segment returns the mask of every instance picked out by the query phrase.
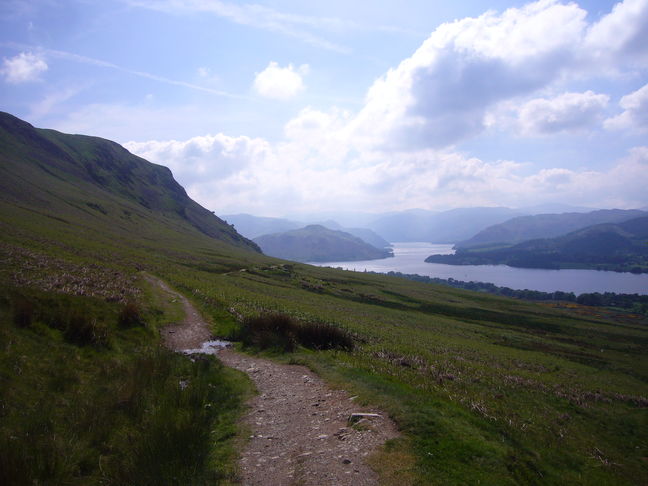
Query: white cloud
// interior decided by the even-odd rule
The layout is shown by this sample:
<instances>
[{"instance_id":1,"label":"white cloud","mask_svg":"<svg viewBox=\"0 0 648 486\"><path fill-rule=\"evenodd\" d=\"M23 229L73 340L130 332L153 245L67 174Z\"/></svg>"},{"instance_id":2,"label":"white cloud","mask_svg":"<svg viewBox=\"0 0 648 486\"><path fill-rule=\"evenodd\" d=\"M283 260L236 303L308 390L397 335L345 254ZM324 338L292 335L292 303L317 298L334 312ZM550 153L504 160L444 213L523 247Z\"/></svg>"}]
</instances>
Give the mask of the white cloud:
<instances>
[{"instance_id":1,"label":"white cloud","mask_svg":"<svg viewBox=\"0 0 648 486\"><path fill-rule=\"evenodd\" d=\"M281 215L297 208L301 211L316 211L324 207L334 210L344 210L350 207L382 211L412 208L444 208L499 204L516 207L560 200L568 203L594 206L612 205L622 207L645 204L644 188L648 183L648 148L635 149L632 154L607 170L574 170L558 167L533 170L530 165L505 160L489 162L452 151L427 149L407 152L356 151L350 141L343 139L345 115L306 109L285 128L291 138L279 143L245 137L230 137L222 134L192 138L185 141L154 141L125 144L128 149L154 162L169 166L190 195L209 208L221 213L248 211L256 214Z\"/></svg>"},{"instance_id":2,"label":"white cloud","mask_svg":"<svg viewBox=\"0 0 648 486\"><path fill-rule=\"evenodd\" d=\"M3 60L3 66L0 70L0 72L4 77L6 82L13 84L17 84L36 81L40 81L40 75L48 69L48 65L41 55L30 53L32 52L23 52L11 58Z\"/></svg>"},{"instance_id":3,"label":"white cloud","mask_svg":"<svg viewBox=\"0 0 648 486\"><path fill-rule=\"evenodd\" d=\"M530 100L519 109L518 118L519 127L522 133L529 135L548 135L557 133L578 131L591 126L602 119L602 113L610 98L603 94L597 94L591 91L587 91L583 93L565 93L554 98L550 99L541 98Z\"/></svg>"},{"instance_id":4,"label":"white cloud","mask_svg":"<svg viewBox=\"0 0 648 486\"><path fill-rule=\"evenodd\" d=\"M560 78L576 57L575 47L579 44L586 26L586 12L574 4L564 5L551 0L541 0L518 9L513 7L499 15L490 11L477 18L468 18L439 26L414 54L374 83L367 94L367 101L356 122L357 134L372 141L380 140L388 147L443 147L479 133L484 129L485 118L489 110L499 102L533 93Z\"/></svg>"},{"instance_id":5,"label":"white cloud","mask_svg":"<svg viewBox=\"0 0 648 486\"><path fill-rule=\"evenodd\" d=\"M611 12L603 17L600 21L592 25L588 31L584 46L599 62L617 64L620 57L644 66L648 65L648 21L648 0L625 0L616 4Z\"/></svg>"},{"instance_id":6,"label":"white cloud","mask_svg":"<svg viewBox=\"0 0 648 486\"><path fill-rule=\"evenodd\" d=\"M253 163L259 164L269 155L270 149L269 145L266 141L243 136L239 137L232 137L222 134L194 137L185 141L150 141L141 143L129 142L123 145L129 150L148 160L167 166L172 169L175 175L190 185L201 183L215 184L233 174L243 171Z\"/></svg>"},{"instance_id":7,"label":"white cloud","mask_svg":"<svg viewBox=\"0 0 648 486\"><path fill-rule=\"evenodd\" d=\"M256 74L253 85L254 90L261 96L274 99L285 100L292 98L305 89L304 86L302 76L308 73L309 67L305 64L295 69L291 63L285 68L280 67L277 63L273 61L262 71Z\"/></svg>"},{"instance_id":8,"label":"white cloud","mask_svg":"<svg viewBox=\"0 0 648 486\"><path fill-rule=\"evenodd\" d=\"M619 105L626 111L617 116L606 120L605 124L606 128L617 130L642 131L648 131L648 83L641 88L621 98Z\"/></svg>"}]
</instances>

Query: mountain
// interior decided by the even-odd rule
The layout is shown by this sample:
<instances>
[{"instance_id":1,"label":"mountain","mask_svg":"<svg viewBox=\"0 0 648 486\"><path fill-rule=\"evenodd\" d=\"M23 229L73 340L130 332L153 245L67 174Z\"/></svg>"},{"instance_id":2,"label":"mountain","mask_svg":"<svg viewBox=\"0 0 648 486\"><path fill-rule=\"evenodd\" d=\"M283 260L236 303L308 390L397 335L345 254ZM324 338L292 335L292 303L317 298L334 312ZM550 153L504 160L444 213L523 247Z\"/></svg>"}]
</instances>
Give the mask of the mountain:
<instances>
[{"instance_id":1,"label":"mountain","mask_svg":"<svg viewBox=\"0 0 648 486\"><path fill-rule=\"evenodd\" d=\"M0 202L6 205L17 206L21 209L66 221L80 221L87 230L101 226L109 231L138 233L147 238L163 238L163 228L178 232L198 232L220 242L259 252L257 245L238 234L232 227L188 197L185 191L176 181L168 168L154 164L132 154L115 142L95 137L64 134L53 130L39 129L9 114L0 112Z\"/></svg>"},{"instance_id":2,"label":"mountain","mask_svg":"<svg viewBox=\"0 0 648 486\"><path fill-rule=\"evenodd\" d=\"M593 225L605 223L616 223L647 215L643 212L638 210L623 210L614 209L610 210L599 210L586 213L543 214L517 217L496 225L490 226L476 234L471 238L456 244L456 248L466 248L483 247L492 245L513 244L532 239L557 237Z\"/></svg>"},{"instance_id":3,"label":"mountain","mask_svg":"<svg viewBox=\"0 0 648 486\"><path fill-rule=\"evenodd\" d=\"M263 217L255 216L248 214L223 215L224 219L233 224L237 231L244 236L252 239L263 235L283 232L304 227L309 225L305 223L281 218ZM348 233L361 239L365 242L379 249L390 246L390 243L371 230L366 228L346 228L336 222L329 219L324 221L312 223L320 225L329 229L341 231Z\"/></svg>"},{"instance_id":4,"label":"mountain","mask_svg":"<svg viewBox=\"0 0 648 486\"><path fill-rule=\"evenodd\" d=\"M508 220L523 213L509 208L499 207L484 207L482 208L462 208L439 212L420 210L411 210L382 216L369 223L368 227L390 242L412 242L417 241L439 243L454 243L468 238L486 227Z\"/></svg>"},{"instance_id":5,"label":"mountain","mask_svg":"<svg viewBox=\"0 0 648 486\"><path fill-rule=\"evenodd\" d=\"M454 255L433 255L424 260L429 263L464 264L476 265L485 264L504 264L515 267L534 268L585 268L620 271L630 271L634 273L648 273L648 215L620 223L607 223L595 225L555 238L536 239L520 243L509 247L493 249L458 249Z\"/></svg>"},{"instance_id":6,"label":"mountain","mask_svg":"<svg viewBox=\"0 0 648 486\"><path fill-rule=\"evenodd\" d=\"M390 242L389 242L383 238L375 232L370 229L366 228L346 228L342 227L340 230L350 234L360 239L376 248L381 249L387 248L391 246Z\"/></svg>"},{"instance_id":7,"label":"mountain","mask_svg":"<svg viewBox=\"0 0 648 486\"><path fill-rule=\"evenodd\" d=\"M223 215L223 219L232 224L240 234L248 238L252 239L262 235L293 230L304 226L304 224L286 219L269 217L261 217L243 213L239 214Z\"/></svg>"},{"instance_id":8,"label":"mountain","mask_svg":"<svg viewBox=\"0 0 648 486\"><path fill-rule=\"evenodd\" d=\"M391 250L381 250L376 248L348 233L328 229L320 225L312 225L299 229L257 237L253 240L259 245L265 254L276 257L291 260L304 262L349 261L355 261L385 258L393 256Z\"/></svg>"},{"instance_id":9,"label":"mountain","mask_svg":"<svg viewBox=\"0 0 648 486\"><path fill-rule=\"evenodd\" d=\"M546 203L539 205L521 208L519 209L522 213L531 215L542 214L576 213L587 213L596 210L596 208L591 208L580 206L574 206L566 204L556 203Z\"/></svg>"}]
</instances>

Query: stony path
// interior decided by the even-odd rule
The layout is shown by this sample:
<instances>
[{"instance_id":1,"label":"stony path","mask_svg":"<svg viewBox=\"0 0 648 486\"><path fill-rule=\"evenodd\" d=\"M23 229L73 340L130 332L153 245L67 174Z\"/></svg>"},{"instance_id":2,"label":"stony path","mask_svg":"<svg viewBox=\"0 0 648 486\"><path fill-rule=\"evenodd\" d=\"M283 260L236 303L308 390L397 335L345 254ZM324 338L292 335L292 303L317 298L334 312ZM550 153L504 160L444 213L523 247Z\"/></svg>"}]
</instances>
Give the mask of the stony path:
<instances>
[{"instance_id":1,"label":"stony path","mask_svg":"<svg viewBox=\"0 0 648 486\"><path fill-rule=\"evenodd\" d=\"M388 439L398 436L397 429L391 420L378 411L359 408L345 391L330 389L319 377L303 366L279 364L272 361L239 353L229 349L222 349L217 355L225 365L248 373L259 393L248 402L248 411L242 420L250 435L241 452L240 465L241 484L245 486L332 485L366 486L378 484L377 476L366 463L366 459ZM208 325L188 300L171 289L161 280L148 276L147 280L182 302L186 316L183 322L165 328L162 333L166 346L177 351L199 348L201 343L210 339ZM363 418L351 426L348 420L352 413L371 413L379 416Z\"/></svg>"},{"instance_id":2,"label":"stony path","mask_svg":"<svg viewBox=\"0 0 648 486\"><path fill-rule=\"evenodd\" d=\"M249 402L249 411L243 420L251 431L250 439L242 453L240 465L244 485L378 485L376 475L366 463L366 458L388 439L397 436L397 429L391 421L375 410L359 409L345 391L330 389L319 377L303 366L285 365L224 349L217 354L226 365L248 373L260 393ZM363 418L353 426L349 426L348 419L353 412L377 412L381 417Z\"/></svg>"}]
</instances>

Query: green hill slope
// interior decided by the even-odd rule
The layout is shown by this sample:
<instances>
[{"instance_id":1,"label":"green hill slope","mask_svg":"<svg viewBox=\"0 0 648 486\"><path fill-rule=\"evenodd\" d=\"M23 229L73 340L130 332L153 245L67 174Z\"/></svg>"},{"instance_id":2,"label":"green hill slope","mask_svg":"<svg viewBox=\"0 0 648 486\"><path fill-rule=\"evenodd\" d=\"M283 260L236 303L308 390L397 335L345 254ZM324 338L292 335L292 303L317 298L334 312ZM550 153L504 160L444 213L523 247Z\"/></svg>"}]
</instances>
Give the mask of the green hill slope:
<instances>
[{"instance_id":1,"label":"green hill slope","mask_svg":"<svg viewBox=\"0 0 648 486\"><path fill-rule=\"evenodd\" d=\"M433 255L427 258L425 262L457 264L505 264L516 267L537 268L590 268L621 271L648 272L648 217L642 217L616 224L601 224L588 227L560 237L532 240L508 247L493 249L458 249L454 255Z\"/></svg>"},{"instance_id":2,"label":"green hill slope","mask_svg":"<svg viewBox=\"0 0 648 486\"><path fill-rule=\"evenodd\" d=\"M505 222L491 226L481 231L471 238L455 244L457 248L469 248L484 247L503 244L508 245L514 244L529 240L543 238L551 238L567 234L593 225L607 223L617 223L647 215L643 211L637 210L600 210L584 213L541 214L537 215L516 217Z\"/></svg>"},{"instance_id":3,"label":"green hill slope","mask_svg":"<svg viewBox=\"0 0 648 486\"><path fill-rule=\"evenodd\" d=\"M385 258L393 256L392 251L385 249L381 250L346 232L331 230L319 225L310 225L301 229L261 236L253 239L267 255L285 259L304 262L349 261L355 261Z\"/></svg>"},{"instance_id":4,"label":"green hill slope","mask_svg":"<svg viewBox=\"0 0 648 486\"><path fill-rule=\"evenodd\" d=\"M36 129L29 124L5 113L0 114L0 203L14 205L22 209L81 223L88 227L101 227L102 232L119 234L125 232L155 238L162 227L184 232L200 232L214 239L243 248L259 251L255 244L239 235L233 228L189 198L184 189L174 180L169 168L153 164L133 155L116 143L95 137L63 134L52 130Z\"/></svg>"}]
</instances>

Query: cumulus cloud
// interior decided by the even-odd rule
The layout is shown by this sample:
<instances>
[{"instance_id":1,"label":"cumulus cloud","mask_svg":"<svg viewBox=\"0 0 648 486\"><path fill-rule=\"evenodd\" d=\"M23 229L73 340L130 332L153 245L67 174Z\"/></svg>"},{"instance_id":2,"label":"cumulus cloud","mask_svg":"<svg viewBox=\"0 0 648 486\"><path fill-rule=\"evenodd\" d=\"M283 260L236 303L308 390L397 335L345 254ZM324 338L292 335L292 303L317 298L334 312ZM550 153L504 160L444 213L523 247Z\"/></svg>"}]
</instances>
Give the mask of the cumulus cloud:
<instances>
[{"instance_id":1,"label":"cumulus cloud","mask_svg":"<svg viewBox=\"0 0 648 486\"><path fill-rule=\"evenodd\" d=\"M41 55L30 53L32 52L23 52L11 58L5 58L0 72L4 77L6 82L13 84L17 84L36 81L40 80L40 75L48 69L48 65Z\"/></svg>"},{"instance_id":2,"label":"cumulus cloud","mask_svg":"<svg viewBox=\"0 0 648 486\"><path fill-rule=\"evenodd\" d=\"M576 55L575 47L579 44L586 26L586 12L574 4L565 5L549 0L541 0L521 8L512 8L500 14L488 12L477 18L470 18L440 25L414 54L374 83L367 94L367 101L357 120L357 129L360 136L388 141L392 146L444 147L478 133L484 129L485 118L489 109L501 101L530 94L558 79L573 62Z\"/></svg>"},{"instance_id":3,"label":"cumulus cloud","mask_svg":"<svg viewBox=\"0 0 648 486\"><path fill-rule=\"evenodd\" d=\"M596 121L606 103L605 95L590 93L568 93L552 100L537 100L539 92L554 92L573 79L585 79L593 75L626 73L638 66L648 65L648 0L626 0L616 5L612 11L594 23L587 23L587 12L575 3L562 3L555 0L540 0L519 8L511 8L501 13L490 11L476 18L467 18L440 25L412 56L377 80L368 91L366 102L353 124L356 135L368 145L379 145L384 149L399 150L407 147L424 148L444 148L480 134L498 120L494 115L506 104L525 105L521 120L526 133L552 133L586 128Z\"/></svg>"},{"instance_id":4,"label":"cumulus cloud","mask_svg":"<svg viewBox=\"0 0 648 486\"><path fill-rule=\"evenodd\" d=\"M305 89L302 76L308 73L309 67L305 64L295 69L291 63L285 68L280 67L277 62L270 62L268 66L262 71L256 74L253 85L254 90L260 95L264 97L281 100L286 100L295 96Z\"/></svg>"},{"instance_id":5,"label":"cumulus cloud","mask_svg":"<svg viewBox=\"0 0 648 486\"><path fill-rule=\"evenodd\" d=\"M524 104L519 110L518 121L521 132L528 135L548 135L557 133L578 131L591 126L602 119L602 113L610 98L603 94L597 94L591 91L587 91L583 93L566 93L551 99L540 98L531 100Z\"/></svg>"},{"instance_id":6,"label":"cumulus cloud","mask_svg":"<svg viewBox=\"0 0 648 486\"><path fill-rule=\"evenodd\" d=\"M600 63L611 63L616 66L620 57L630 61L644 66L648 65L648 51L646 47L648 43L648 0L625 0L616 4L611 12L589 28L584 43L584 48Z\"/></svg>"},{"instance_id":7,"label":"cumulus cloud","mask_svg":"<svg viewBox=\"0 0 648 486\"><path fill-rule=\"evenodd\" d=\"M624 112L617 116L606 120L605 124L606 128L615 130L648 131L648 83L641 88L621 98L619 105L624 109Z\"/></svg>"},{"instance_id":8,"label":"cumulus cloud","mask_svg":"<svg viewBox=\"0 0 648 486\"><path fill-rule=\"evenodd\" d=\"M270 154L270 148L268 142L243 136L237 137L232 137L222 134L193 137L185 141L150 141L141 143L129 142L124 145L128 150L148 160L170 167L174 174L190 185L198 183L215 183L236 173L240 173L252 164L260 164Z\"/></svg>"},{"instance_id":9,"label":"cumulus cloud","mask_svg":"<svg viewBox=\"0 0 648 486\"><path fill-rule=\"evenodd\" d=\"M344 210L353 207L381 211L422 207L426 208L489 205L521 206L559 200L590 206L612 205L626 207L641 203L648 180L648 148L636 148L629 156L607 170L574 170L558 167L533 170L529 165L507 160L489 162L449 150L426 149L415 151L358 151L339 135L338 124L344 125L344 116L307 109L286 126L286 131L294 137L277 143L245 137L231 137L221 134L192 138L185 141L154 141L125 144L129 150L149 160L169 166L190 195L209 208L221 213L247 211L259 214L278 215L290 210L317 211L324 207L334 210ZM322 133L331 130L333 139L326 139Z\"/></svg>"}]
</instances>

